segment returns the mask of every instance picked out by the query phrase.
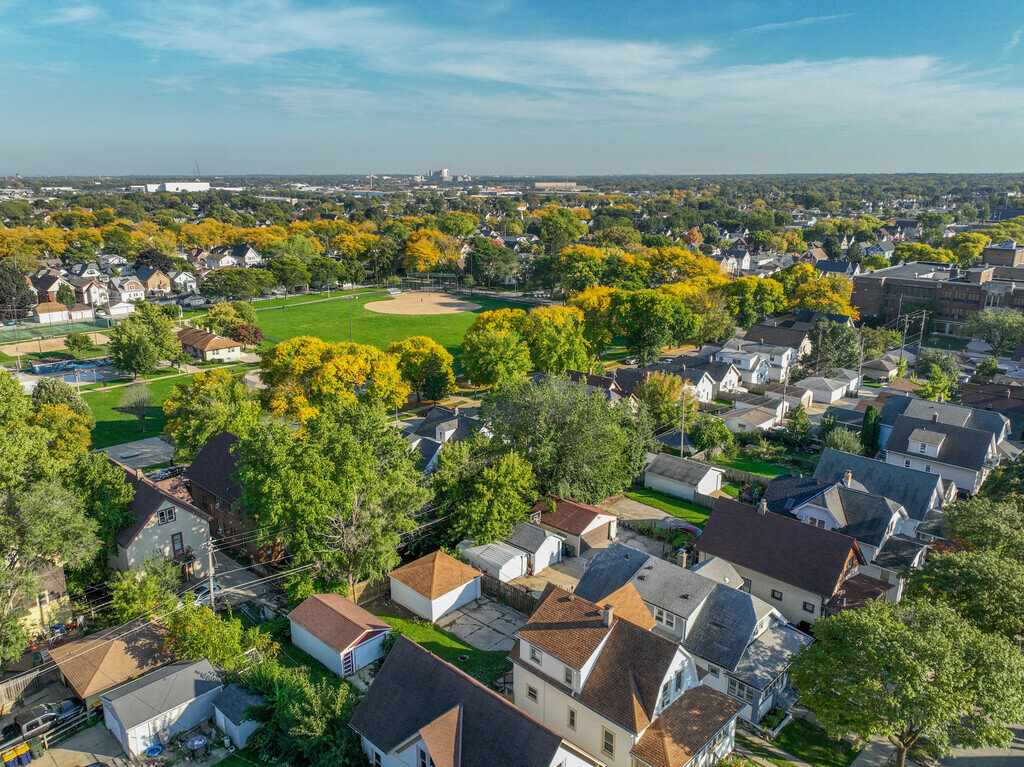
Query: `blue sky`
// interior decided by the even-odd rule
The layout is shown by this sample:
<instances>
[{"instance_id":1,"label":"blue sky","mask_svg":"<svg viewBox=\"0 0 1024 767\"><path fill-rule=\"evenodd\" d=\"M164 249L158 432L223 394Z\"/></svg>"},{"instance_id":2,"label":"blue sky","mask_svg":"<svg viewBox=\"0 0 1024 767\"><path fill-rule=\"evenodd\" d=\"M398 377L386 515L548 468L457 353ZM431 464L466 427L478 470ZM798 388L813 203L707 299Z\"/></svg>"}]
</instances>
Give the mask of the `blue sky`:
<instances>
[{"instance_id":1,"label":"blue sky","mask_svg":"<svg viewBox=\"0 0 1024 767\"><path fill-rule=\"evenodd\" d=\"M416 172L438 167L476 174L699 173L921 171L1024 171L1024 3L1019 0L858 2L797 2L793 0L612 1L442 0L380 2L333 0L0 0L0 174L190 173L196 157L204 173Z\"/></svg>"}]
</instances>

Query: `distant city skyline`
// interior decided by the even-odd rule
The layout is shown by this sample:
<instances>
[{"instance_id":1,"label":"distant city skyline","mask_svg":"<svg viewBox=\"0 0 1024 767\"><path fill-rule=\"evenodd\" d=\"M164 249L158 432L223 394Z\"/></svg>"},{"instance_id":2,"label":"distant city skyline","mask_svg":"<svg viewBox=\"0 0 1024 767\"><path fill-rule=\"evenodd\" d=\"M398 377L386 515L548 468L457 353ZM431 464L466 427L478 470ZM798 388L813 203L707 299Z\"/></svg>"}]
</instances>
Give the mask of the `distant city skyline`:
<instances>
[{"instance_id":1,"label":"distant city skyline","mask_svg":"<svg viewBox=\"0 0 1024 767\"><path fill-rule=\"evenodd\" d=\"M286 0L173 0L37 2L0 0L0 102L5 106L0 175L193 175L196 158L204 175L408 174L449 167L453 174L538 176L868 172L1024 172L1024 143L1019 139L1024 109L1024 4L1008 0L974 4L939 2L828 4L782 0L770 4L736 0L706 3L653 0L631 8L604 0L556 2L441 0L429 3Z\"/></svg>"}]
</instances>

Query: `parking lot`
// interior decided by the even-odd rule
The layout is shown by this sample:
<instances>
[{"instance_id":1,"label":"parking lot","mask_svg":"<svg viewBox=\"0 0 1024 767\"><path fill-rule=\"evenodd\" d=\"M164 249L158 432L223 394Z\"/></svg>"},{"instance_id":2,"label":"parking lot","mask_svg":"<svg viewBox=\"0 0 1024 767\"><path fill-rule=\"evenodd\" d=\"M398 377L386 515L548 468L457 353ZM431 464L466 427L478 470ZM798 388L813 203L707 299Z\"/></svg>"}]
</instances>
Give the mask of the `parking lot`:
<instances>
[{"instance_id":1,"label":"parking lot","mask_svg":"<svg viewBox=\"0 0 1024 767\"><path fill-rule=\"evenodd\" d=\"M515 641L514 635L527 622L527 616L487 596L483 596L473 602L455 610L437 621L438 625L458 637L471 646L484 651L510 651Z\"/></svg>"},{"instance_id":2,"label":"parking lot","mask_svg":"<svg viewBox=\"0 0 1024 767\"><path fill-rule=\"evenodd\" d=\"M175 448L161 437L152 437L144 439L112 446L101 450L115 460L131 468L142 468L166 462L172 460Z\"/></svg>"}]
</instances>

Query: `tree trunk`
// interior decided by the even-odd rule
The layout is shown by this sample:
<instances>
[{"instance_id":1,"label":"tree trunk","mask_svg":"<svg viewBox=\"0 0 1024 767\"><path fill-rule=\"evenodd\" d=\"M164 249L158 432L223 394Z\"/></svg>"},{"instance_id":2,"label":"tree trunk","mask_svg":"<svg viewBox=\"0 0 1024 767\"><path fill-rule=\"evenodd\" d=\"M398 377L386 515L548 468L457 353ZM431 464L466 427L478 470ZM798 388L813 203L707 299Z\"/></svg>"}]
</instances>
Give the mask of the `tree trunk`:
<instances>
[{"instance_id":1,"label":"tree trunk","mask_svg":"<svg viewBox=\"0 0 1024 767\"><path fill-rule=\"evenodd\" d=\"M895 767L905 767L907 754L909 750L909 747L903 746L898 746L896 751L895 760Z\"/></svg>"}]
</instances>

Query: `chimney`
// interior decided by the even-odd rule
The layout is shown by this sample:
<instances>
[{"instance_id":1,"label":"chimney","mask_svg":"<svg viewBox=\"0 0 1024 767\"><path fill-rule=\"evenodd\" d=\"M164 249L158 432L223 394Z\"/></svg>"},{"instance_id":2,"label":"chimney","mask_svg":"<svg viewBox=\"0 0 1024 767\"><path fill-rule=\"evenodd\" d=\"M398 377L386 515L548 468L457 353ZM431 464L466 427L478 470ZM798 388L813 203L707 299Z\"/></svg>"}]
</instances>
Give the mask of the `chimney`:
<instances>
[{"instance_id":1,"label":"chimney","mask_svg":"<svg viewBox=\"0 0 1024 767\"><path fill-rule=\"evenodd\" d=\"M611 627L613 619L613 606L610 604L605 604L603 612L603 617L602 622L604 627L609 628Z\"/></svg>"},{"instance_id":2,"label":"chimney","mask_svg":"<svg viewBox=\"0 0 1024 767\"><path fill-rule=\"evenodd\" d=\"M853 479L852 471L846 470L843 475L843 484L847 487L851 487Z\"/></svg>"},{"instance_id":3,"label":"chimney","mask_svg":"<svg viewBox=\"0 0 1024 767\"><path fill-rule=\"evenodd\" d=\"M937 424L939 421L939 416L937 412L933 412L932 416L931 421L933 424Z\"/></svg>"},{"instance_id":4,"label":"chimney","mask_svg":"<svg viewBox=\"0 0 1024 767\"><path fill-rule=\"evenodd\" d=\"M459 406L456 405L453 409L454 414L457 415L459 414Z\"/></svg>"},{"instance_id":5,"label":"chimney","mask_svg":"<svg viewBox=\"0 0 1024 767\"><path fill-rule=\"evenodd\" d=\"M1011 397L1011 392L1009 388L1006 388L1005 391L1004 395L1007 400Z\"/></svg>"},{"instance_id":6,"label":"chimney","mask_svg":"<svg viewBox=\"0 0 1024 767\"><path fill-rule=\"evenodd\" d=\"M767 510L767 503L763 498L758 504L756 508L759 515L764 515Z\"/></svg>"}]
</instances>

